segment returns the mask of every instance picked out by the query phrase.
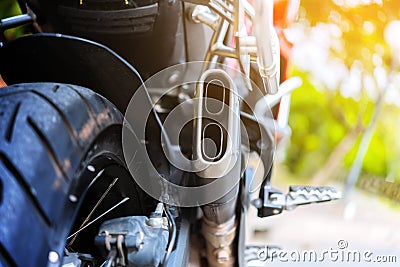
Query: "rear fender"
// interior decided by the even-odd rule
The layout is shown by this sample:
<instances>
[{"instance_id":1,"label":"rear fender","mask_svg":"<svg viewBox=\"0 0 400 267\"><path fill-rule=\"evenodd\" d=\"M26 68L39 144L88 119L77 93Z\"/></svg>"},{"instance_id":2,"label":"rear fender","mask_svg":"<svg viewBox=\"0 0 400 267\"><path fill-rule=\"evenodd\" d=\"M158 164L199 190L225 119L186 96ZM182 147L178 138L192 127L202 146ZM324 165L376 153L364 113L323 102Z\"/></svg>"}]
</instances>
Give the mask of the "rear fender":
<instances>
[{"instance_id":1,"label":"rear fender","mask_svg":"<svg viewBox=\"0 0 400 267\"><path fill-rule=\"evenodd\" d=\"M54 82L78 85L89 88L102 95L113 102L123 114L131 98L141 84L141 78L138 77L136 69L125 60L113 51L107 47L98 43L84 39L76 37L50 33L36 34L23 37L16 39L6 44L0 48L0 73L5 82L9 85L18 83L37 82Z\"/></svg>"}]
</instances>

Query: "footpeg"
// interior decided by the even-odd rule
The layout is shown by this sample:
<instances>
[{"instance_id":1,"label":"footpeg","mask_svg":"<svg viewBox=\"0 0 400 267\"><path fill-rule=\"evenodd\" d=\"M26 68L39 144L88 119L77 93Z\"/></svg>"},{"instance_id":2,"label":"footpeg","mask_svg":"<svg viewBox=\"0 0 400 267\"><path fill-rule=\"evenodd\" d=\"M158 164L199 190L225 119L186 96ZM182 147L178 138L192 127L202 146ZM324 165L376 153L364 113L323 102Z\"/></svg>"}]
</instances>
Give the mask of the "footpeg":
<instances>
[{"instance_id":1,"label":"footpeg","mask_svg":"<svg viewBox=\"0 0 400 267\"><path fill-rule=\"evenodd\" d=\"M260 198L253 201L253 205L258 209L258 217L265 217L274 215L279 214L284 210L292 210L298 206L303 205L314 203L320 203L338 199L340 199L342 194L332 187L318 186L290 186L288 195L281 192L272 188L269 184L266 184L263 189L264 191Z\"/></svg>"},{"instance_id":2,"label":"footpeg","mask_svg":"<svg viewBox=\"0 0 400 267\"><path fill-rule=\"evenodd\" d=\"M319 203L339 199L341 198L341 193L336 191L336 189L332 187L320 186L290 186L289 192L286 196L285 202L285 209L287 210L295 208L296 206L314 203Z\"/></svg>"}]
</instances>

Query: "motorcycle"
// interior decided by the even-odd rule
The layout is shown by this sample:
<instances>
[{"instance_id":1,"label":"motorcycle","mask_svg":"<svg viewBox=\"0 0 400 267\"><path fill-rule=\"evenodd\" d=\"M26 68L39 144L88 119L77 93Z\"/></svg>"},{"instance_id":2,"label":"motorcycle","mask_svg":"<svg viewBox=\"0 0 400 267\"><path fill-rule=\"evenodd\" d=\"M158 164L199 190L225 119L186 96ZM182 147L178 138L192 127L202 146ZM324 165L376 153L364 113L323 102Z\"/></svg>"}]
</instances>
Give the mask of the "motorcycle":
<instances>
[{"instance_id":1,"label":"motorcycle","mask_svg":"<svg viewBox=\"0 0 400 267\"><path fill-rule=\"evenodd\" d=\"M291 92L301 84L300 78L279 75L287 69L288 59L280 45L290 47L284 40L283 29L296 14L299 1L227 0L28 0L18 0L22 15L2 19L0 25L0 73L8 87L0 88L0 266L251 266L251 261L260 260L260 247L245 245L245 214L252 205L257 209L259 217L269 217L304 204L323 202L340 198L340 193L329 187L291 186L287 195L272 188L271 179L276 147L290 132L288 122ZM3 31L28 24L33 33L8 41Z\"/></svg>"}]
</instances>

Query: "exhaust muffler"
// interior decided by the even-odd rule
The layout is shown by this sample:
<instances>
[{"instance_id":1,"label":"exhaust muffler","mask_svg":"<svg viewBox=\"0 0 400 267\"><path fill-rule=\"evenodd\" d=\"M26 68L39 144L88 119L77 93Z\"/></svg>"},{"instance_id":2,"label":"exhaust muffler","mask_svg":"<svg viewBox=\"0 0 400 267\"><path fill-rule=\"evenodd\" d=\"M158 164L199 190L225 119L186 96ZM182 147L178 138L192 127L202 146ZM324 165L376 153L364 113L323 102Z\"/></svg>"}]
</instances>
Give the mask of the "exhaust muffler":
<instances>
[{"instance_id":1,"label":"exhaust muffler","mask_svg":"<svg viewBox=\"0 0 400 267\"><path fill-rule=\"evenodd\" d=\"M217 69L212 69L204 72L201 76L195 92L194 144L193 149L193 160L200 185L206 184L216 179L233 179L240 180L241 170L240 108L239 97L235 84L225 71ZM229 191L219 199L202 207L204 218L203 216L202 234L206 241L207 258L209 266L231 266L235 265L234 248L234 239L237 225L235 215L239 189L239 183L236 183ZM226 188L232 187L232 183L226 182Z\"/></svg>"},{"instance_id":2,"label":"exhaust muffler","mask_svg":"<svg viewBox=\"0 0 400 267\"><path fill-rule=\"evenodd\" d=\"M195 100L194 141L193 154L195 165L195 169L199 177L215 179L223 177L234 169L238 167L237 164L240 159L240 119L239 98L237 90L232 80L225 71L217 69L213 69L205 72L201 75L195 94Z\"/></svg>"}]
</instances>

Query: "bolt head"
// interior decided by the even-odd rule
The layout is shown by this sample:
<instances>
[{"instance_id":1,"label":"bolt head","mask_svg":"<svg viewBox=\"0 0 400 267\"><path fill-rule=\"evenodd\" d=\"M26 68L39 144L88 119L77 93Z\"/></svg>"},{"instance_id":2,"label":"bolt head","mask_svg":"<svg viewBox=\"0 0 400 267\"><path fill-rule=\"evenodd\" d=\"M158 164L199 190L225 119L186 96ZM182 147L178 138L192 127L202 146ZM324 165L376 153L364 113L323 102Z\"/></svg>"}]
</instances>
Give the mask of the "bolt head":
<instances>
[{"instance_id":1,"label":"bolt head","mask_svg":"<svg viewBox=\"0 0 400 267\"><path fill-rule=\"evenodd\" d=\"M96 170L94 166L90 165L88 165L87 168L90 172L95 172L95 170Z\"/></svg>"},{"instance_id":2,"label":"bolt head","mask_svg":"<svg viewBox=\"0 0 400 267\"><path fill-rule=\"evenodd\" d=\"M59 261L59 257L58 253L54 251L50 251L48 255L48 260L49 262L54 264L58 262Z\"/></svg>"},{"instance_id":3,"label":"bolt head","mask_svg":"<svg viewBox=\"0 0 400 267\"><path fill-rule=\"evenodd\" d=\"M69 194L69 200L72 202L77 202L78 199L76 195L71 194L70 196Z\"/></svg>"}]
</instances>

